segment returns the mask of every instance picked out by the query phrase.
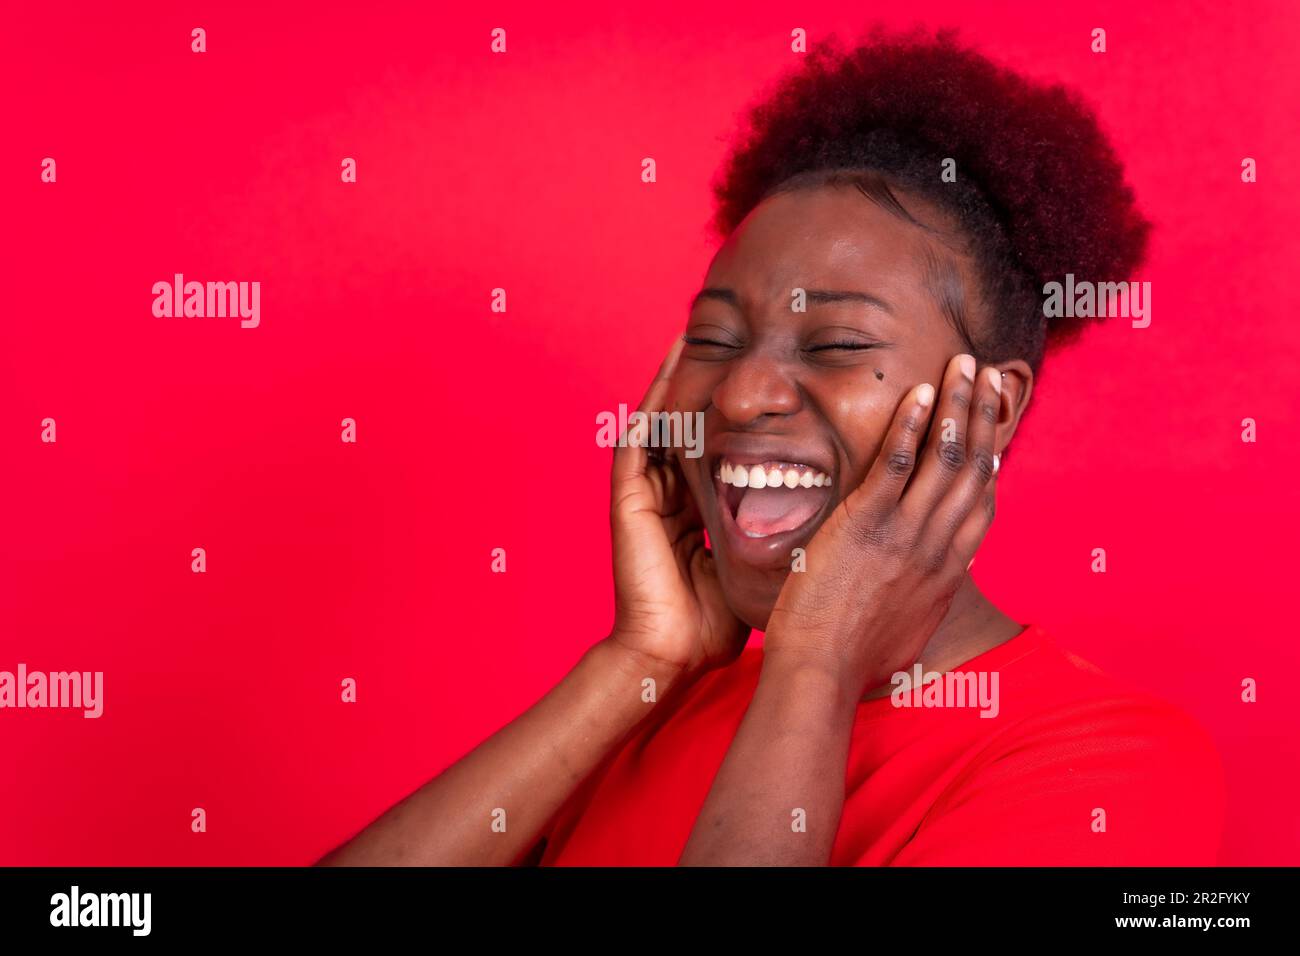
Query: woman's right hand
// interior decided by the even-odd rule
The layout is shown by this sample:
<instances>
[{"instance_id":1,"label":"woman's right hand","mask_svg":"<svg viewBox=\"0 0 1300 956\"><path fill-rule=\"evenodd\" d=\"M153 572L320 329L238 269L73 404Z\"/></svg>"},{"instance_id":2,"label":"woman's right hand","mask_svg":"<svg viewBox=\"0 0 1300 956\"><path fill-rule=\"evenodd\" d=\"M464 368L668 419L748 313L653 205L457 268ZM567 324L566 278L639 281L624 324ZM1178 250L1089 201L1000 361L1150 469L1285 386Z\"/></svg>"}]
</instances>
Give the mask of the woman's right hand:
<instances>
[{"instance_id":1,"label":"woman's right hand","mask_svg":"<svg viewBox=\"0 0 1300 956\"><path fill-rule=\"evenodd\" d=\"M616 598L616 623L611 638L625 646L694 675L732 662L742 651L751 629L736 618L724 599L711 552L706 548L701 517L674 454L650 455L648 428L631 426L626 440L615 449L611 478L611 529ZM650 416L665 409L671 378L684 344L680 338L669 352L637 410Z\"/></svg>"}]
</instances>

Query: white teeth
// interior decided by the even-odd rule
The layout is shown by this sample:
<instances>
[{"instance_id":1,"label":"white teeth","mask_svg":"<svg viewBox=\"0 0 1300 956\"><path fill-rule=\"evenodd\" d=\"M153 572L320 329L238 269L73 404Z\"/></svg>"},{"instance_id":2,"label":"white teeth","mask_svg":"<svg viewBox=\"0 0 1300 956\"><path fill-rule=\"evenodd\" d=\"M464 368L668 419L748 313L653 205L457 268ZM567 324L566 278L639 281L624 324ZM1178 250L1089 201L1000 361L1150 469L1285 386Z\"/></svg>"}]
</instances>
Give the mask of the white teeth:
<instances>
[{"instance_id":1,"label":"white teeth","mask_svg":"<svg viewBox=\"0 0 1300 956\"><path fill-rule=\"evenodd\" d=\"M830 476L812 469L807 466L783 463L770 465L764 464L734 464L723 460L719 467L718 478L723 484L741 488L793 488L829 487L831 483Z\"/></svg>"}]
</instances>

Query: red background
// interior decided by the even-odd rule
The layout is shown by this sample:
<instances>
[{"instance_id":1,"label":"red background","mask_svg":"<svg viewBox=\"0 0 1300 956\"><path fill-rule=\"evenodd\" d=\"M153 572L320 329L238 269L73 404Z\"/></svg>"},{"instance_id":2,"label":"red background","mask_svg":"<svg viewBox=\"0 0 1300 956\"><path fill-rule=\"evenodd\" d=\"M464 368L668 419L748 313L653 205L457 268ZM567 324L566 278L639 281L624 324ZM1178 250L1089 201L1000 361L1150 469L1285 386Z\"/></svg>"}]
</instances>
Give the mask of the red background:
<instances>
[{"instance_id":1,"label":"red background","mask_svg":"<svg viewBox=\"0 0 1300 956\"><path fill-rule=\"evenodd\" d=\"M789 30L855 35L865 24L862 4L743 4L728 12L668 1L620 10L351 5L282 12L263 4L9 5L0 54L8 105L0 179L6 229L0 435L7 506L0 587L0 669L104 670L105 716L46 710L0 711L0 864L290 864L310 862L518 713L558 680L611 623L606 450L594 445L596 412L639 399L709 262L710 183L741 109L794 62ZM1295 579L1298 333L1289 308L1297 258L1296 18L1289 6L1121 4L913 4L891 24L959 25L965 38L1012 67L1083 88L1110 131L1156 231L1145 278L1153 283L1151 328L1115 321L1049 362L1002 482L998 520L975 566L976 579L1015 618L1043 624L1075 652L1174 701L1208 726L1223 753L1230 798L1223 864L1298 864ZM178 272L192 279L261 281L262 323L153 317L151 285ZM508 29L508 54L489 53L489 32ZM1092 548L1107 548L1109 573L1090 573ZM340 442L341 418L358 420L358 444ZM490 574L492 548L507 548L508 573ZM341 158L357 159L359 182L340 183ZM189 52L192 27L207 29L208 53ZM1259 183L1240 182L1244 156L1259 161ZM507 289L508 313L488 311L493 287ZM1259 703L1240 702L1242 678L1258 680ZM1090 30L1107 29L1108 53L1090 53ZM39 182L44 156L58 160L58 183ZM658 160L658 183L639 182L644 156ZM358 680L358 703L340 703L342 678ZM208 573L190 572L192 548L207 548ZM1258 444L1240 441L1242 418L1258 420ZM39 441L43 417L57 419L57 444ZM190 832L192 808L207 809L208 832Z\"/></svg>"}]
</instances>

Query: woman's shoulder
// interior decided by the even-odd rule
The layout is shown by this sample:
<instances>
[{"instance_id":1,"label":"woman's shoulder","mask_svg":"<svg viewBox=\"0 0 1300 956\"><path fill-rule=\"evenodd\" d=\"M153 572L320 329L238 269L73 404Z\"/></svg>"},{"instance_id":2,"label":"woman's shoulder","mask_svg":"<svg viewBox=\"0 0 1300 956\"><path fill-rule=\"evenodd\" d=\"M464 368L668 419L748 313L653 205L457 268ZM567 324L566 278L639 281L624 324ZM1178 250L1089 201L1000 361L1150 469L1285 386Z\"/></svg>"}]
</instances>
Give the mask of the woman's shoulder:
<instances>
[{"instance_id":1,"label":"woman's shoulder","mask_svg":"<svg viewBox=\"0 0 1300 956\"><path fill-rule=\"evenodd\" d=\"M1019 733L1068 724L1076 733L1106 729L1133 737L1146 736L1200 750L1215 751L1209 733L1190 713L1142 683L1107 671L1067 647L1043 626L1031 625L1019 636L991 653L971 661L960 669L999 667L1004 711L1010 719L1004 723L1006 731Z\"/></svg>"},{"instance_id":2,"label":"woman's shoulder","mask_svg":"<svg viewBox=\"0 0 1300 956\"><path fill-rule=\"evenodd\" d=\"M949 781L931 810L929 836L945 839L951 828L985 830L1008 846L1021 847L1023 860L1037 859L1044 846L1057 846L1062 861L1126 864L1174 863L1205 864L1215 860L1226 800L1223 763L1211 735L1188 711L1143 686L1109 673L1061 645L1039 627L1001 663L1000 714L968 738L967 760ZM971 844L970 860L993 852L995 847ZM1015 819L1014 835L999 830L994 822Z\"/></svg>"},{"instance_id":3,"label":"woman's shoulder","mask_svg":"<svg viewBox=\"0 0 1300 956\"><path fill-rule=\"evenodd\" d=\"M1027 636L1032 636L1035 653L1031 661L1026 655L1026 678L1042 678L1043 692L1039 695L1043 709L1056 711L1075 709L1127 712L1171 730L1175 729L1193 737L1208 736L1202 726L1187 712L1142 681L1105 670L1069 648L1043 627L1035 626L1027 630Z\"/></svg>"},{"instance_id":4,"label":"woman's shoulder","mask_svg":"<svg viewBox=\"0 0 1300 956\"><path fill-rule=\"evenodd\" d=\"M1109 673L1062 645L1042 628L1033 628L1033 654L1019 658L1024 668L1009 667L1001 690L1007 720L988 739L972 770L993 765L1032 764L1045 770L1055 767L1062 775L1092 779L1098 786L1108 780L1128 789L1147 792L1153 801L1177 791L1198 795L1212 802L1222 800L1224 782L1221 756L1208 730L1187 710L1138 682Z\"/></svg>"}]
</instances>

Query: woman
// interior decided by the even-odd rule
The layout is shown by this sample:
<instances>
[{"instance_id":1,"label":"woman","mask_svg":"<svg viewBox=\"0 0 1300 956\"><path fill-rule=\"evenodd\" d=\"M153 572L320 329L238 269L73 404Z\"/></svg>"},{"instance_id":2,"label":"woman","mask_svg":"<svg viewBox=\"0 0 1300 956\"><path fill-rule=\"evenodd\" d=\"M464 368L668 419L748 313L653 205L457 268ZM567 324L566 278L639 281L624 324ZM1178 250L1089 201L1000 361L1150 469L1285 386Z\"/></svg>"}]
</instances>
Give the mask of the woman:
<instances>
[{"instance_id":1,"label":"woman","mask_svg":"<svg viewBox=\"0 0 1300 956\"><path fill-rule=\"evenodd\" d=\"M1179 711L1110 679L985 600L967 572L994 515L998 473L1028 404L1045 351L1077 333L1075 321L1045 318L1041 289L1054 280L1124 281L1143 258L1148 228L1090 111L1062 89L1038 87L941 37L877 35L850 52L822 46L758 108L716 186L720 245L684 330L646 394L640 409L704 414L704 455L650 450L644 428L614 454L611 503L617 609L614 628L536 705L321 862L327 864L1212 864L1222 815L1221 768L1205 733ZM763 647L744 648L752 627L764 631Z\"/></svg>"}]
</instances>

